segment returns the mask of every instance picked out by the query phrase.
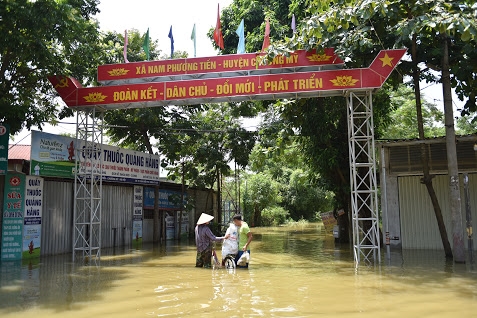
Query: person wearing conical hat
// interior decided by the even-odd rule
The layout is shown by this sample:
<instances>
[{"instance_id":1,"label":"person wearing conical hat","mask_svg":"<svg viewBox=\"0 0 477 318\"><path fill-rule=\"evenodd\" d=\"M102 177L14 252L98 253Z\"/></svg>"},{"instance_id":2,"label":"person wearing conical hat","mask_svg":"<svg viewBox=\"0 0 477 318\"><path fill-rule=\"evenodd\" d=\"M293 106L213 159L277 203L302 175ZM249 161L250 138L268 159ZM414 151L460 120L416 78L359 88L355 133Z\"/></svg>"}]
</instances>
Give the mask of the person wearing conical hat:
<instances>
[{"instance_id":1,"label":"person wearing conical hat","mask_svg":"<svg viewBox=\"0 0 477 318\"><path fill-rule=\"evenodd\" d=\"M212 242L216 241L220 241L224 239L224 237L216 237L207 225L212 221L214 217L206 213L202 213L199 218L196 225L195 230L195 236L197 251L196 263L196 267L202 267L209 268L211 267L212 247Z\"/></svg>"}]
</instances>

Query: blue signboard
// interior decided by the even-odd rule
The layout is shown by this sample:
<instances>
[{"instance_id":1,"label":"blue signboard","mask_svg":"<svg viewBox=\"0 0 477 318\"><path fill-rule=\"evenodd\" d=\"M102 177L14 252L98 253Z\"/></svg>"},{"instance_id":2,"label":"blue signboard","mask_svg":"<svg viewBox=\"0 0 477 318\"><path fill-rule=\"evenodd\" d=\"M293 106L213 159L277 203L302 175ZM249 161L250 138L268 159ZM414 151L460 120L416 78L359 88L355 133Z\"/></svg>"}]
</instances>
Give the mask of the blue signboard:
<instances>
[{"instance_id":1,"label":"blue signboard","mask_svg":"<svg viewBox=\"0 0 477 318\"><path fill-rule=\"evenodd\" d=\"M180 198L181 192L169 190L161 189L159 191L159 209L172 209L176 210L180 209ZM154 209L154 188L144 187L144 208L149 209ZM188 198L187 197L187 193L184 193L184 199Z\"/></svg>"}]
</instances>

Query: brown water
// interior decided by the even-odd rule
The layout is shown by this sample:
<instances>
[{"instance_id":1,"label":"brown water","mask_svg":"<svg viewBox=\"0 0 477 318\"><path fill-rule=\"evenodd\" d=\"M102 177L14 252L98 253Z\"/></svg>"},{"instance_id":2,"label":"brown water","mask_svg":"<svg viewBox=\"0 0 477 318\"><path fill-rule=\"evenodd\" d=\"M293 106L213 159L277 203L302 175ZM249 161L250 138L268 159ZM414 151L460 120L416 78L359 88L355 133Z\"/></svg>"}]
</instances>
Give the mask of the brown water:
<instances>
[{"instance_id":1,"label":"brown water","mask_svg":"<svg viewBox=\"0 0 477 318\"><path fill-rule=\"evenodd\" d=\"M95 315L117 317L205 317L314 317L318 316L363 317L477 317L477 273L468 266L445 263L440 252L422 251L411 251L393 255L390 263L370 268L363 265L356 271L348 248L335 246L332 236L324 234L320 224L306 227L253 229L255 234L252 246L250 269L231 271L194 268L195 247L187 242L168 244L162 247L145 246L142 250L128 250L104 251L100 266L84 266L71 264L70 255L55 257L44 257L39 264L27 264L3 263L0 267L0 317L85 317Z\"/></svg>"}]
</instances>

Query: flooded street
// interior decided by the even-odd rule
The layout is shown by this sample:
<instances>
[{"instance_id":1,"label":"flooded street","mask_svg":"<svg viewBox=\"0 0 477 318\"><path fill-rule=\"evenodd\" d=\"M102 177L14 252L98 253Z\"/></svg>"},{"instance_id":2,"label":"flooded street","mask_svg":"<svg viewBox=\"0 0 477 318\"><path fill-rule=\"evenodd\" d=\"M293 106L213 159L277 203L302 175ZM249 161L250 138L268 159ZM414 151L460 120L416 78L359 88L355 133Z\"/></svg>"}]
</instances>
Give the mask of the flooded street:
<instances>
[{"instance_id":1,"label":"flooded street","mask_svg":"<svg viewBox=\"0 0 477 318\"><path fill-rule=\"evenodd\" d=\"M104 251L100 266L82 266L71 263L71 255L42 258L38 264L4 263L0 266L0 316L4 318L24 316L43 317L83 317L95 315L121 317L202 317L313 317L317 316L362 317L475 317L477 313L477 272L468 265L456 265L446 263L440 252L426 251L410 251L393 255L390 263L371 268L362 267L356 272L348 246L336 248L332 236L324 234L321 224L314 224L304 227L254 229L250 269L232 271L195 268L195 246L187 242L167 242L166 246L154 248L146 244L142 250L117 249Z\"/></svg>"}]
</instances>

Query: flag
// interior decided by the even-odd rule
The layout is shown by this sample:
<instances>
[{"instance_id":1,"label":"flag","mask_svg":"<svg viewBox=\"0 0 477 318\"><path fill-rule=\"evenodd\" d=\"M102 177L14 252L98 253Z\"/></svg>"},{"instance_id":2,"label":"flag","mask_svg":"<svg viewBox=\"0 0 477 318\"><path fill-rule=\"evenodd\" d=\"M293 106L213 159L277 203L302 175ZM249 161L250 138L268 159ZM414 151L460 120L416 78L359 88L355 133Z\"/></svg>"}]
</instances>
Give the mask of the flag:
<instances>
[{"instance_id":1,"label":"flag","mask_svg":"<svg viewBox=\"0 0 477 318\"><path fill-rule=\"evenodd\" d=\"M170 38L171 44L171 59L173 58L174 48L174 41L172 31L172 26L171 24L170 30L168 36Z\"/></svg>"},{"instance_id":2,"label":"flag","mask_svg":"<svg viewBox=\"0 0 477 318\"><path fill-rule=\"evenodd\" d=\"M265 31L263 44L262 47L262 51L264 51L269 47L270 43L270 25L269 20L267 17L266 22Z\"/></svg>"},{"instance_id":3,"label":"flag","mask_svg":"<svg viewBox=\"0 0 477 318\"><path fill-rule=\"evenodd\" d=\"M295 16L293 13L292 17L291 26L292 31L293 29L293 33L297 32L296 31L296 27Z\"/></svg>"},{"instance_id":4,"label":"flag","mask_svg":"<svg viewBox=\"0 0 477 318\"><path fill-rule=\"evenodd\" d=\"M128 59L127 58L127 51L128 41L127 30L125 30L124 40L124 44L123 53L124 61L125 63L129 63Z\"/></svg>"},{"instance_id":5,"label":"flag","mask_svg":"<svg viewBox=\"0 0 477 318\"><path fill-rule=\"evenodd\" d=\"M194 23L193 29L191 35L191 40L193 41L194 47L194 57L196 57L196 24Z\"/></svg>"},{"instance_id":6,"label":"flag","mask_svg":"<svg viewBox=\"0 0 477 318\"><path fill-rule=\"evenodd\" d=\"M239 40L237 48L237 54L240 54L245 53L245 46L244 27L244 20L242 19L237 30L236 31L237 36L238 34Z\"/></svg>"},{"instance_id":7,"label":"flag","mask_svg":"<svg viewBox=\"0 0 477 318\"><path fill-rule=\"evenodd\" d=\"M143 45L143 49L146 54L146 59L149 60L150 58L149 41L149 29L148 27L144 40Z\"/></svg>"},{"instance_id":8,"label":"flag","mask_svg":"<svg viewBox=\"0 0 477 318\"><path fill-rule=\"evenodd\" d=\"M222 32L221 28L220 15L219 5L218 4L217 18L216 27L213 34L215 43L217 44L217 46L223 50L224 49L224 45Z\"/></svg>"}]
</instances>

